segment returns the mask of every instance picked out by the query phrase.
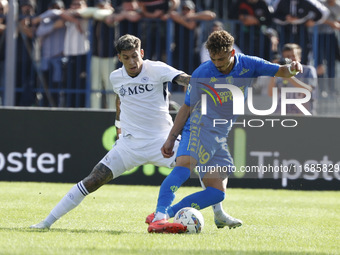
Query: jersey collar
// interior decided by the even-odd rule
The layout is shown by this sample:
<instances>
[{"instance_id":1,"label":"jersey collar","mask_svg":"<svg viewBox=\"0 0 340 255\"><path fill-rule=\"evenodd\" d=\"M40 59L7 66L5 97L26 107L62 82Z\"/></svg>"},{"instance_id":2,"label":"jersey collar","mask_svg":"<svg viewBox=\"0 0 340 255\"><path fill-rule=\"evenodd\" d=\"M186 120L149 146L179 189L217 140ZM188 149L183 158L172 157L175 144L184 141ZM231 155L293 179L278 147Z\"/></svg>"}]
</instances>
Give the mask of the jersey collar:
<instances>
[{"instance_id":1,"label":"jersey collar","mask_svg":"<svg viewBox=\"0 0 340 255\"><path fill-rule=\"evenodd\" d=\"M131 78L133 79L138 77L142 74L144 73L145 69L145 60L143 60L142 69L141 71L137 76L133 77L129 76L124 65L122 67L122 74L124 78Z\"/></svg>"}]
</instances>

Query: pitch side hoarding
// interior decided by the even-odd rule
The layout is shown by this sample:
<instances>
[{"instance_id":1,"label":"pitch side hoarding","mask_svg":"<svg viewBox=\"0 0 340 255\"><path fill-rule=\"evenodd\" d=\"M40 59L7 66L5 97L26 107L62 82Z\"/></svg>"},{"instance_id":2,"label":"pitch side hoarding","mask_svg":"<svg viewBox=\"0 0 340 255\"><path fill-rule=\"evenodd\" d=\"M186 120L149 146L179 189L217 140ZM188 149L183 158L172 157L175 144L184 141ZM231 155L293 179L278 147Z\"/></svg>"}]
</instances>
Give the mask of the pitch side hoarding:
<instances>
[{"instance_id":1,"label":"pitch side hoarding","mask_svg":"<svg viewBox=\"0 0 340 255\"><path fill-rule=\"evenodd\" d=\"M87 176L94 166L106 153L113 145L116 135L114 126L115 112L109 111L44 109L30 108L1 108L0 113L0 181L21 181L62 182L75 183ZM287 120L282 126L282 117L276 116L271 116L268 122L265 117L250 118L242 115L234 124L228 140L229 149L234 158L235 168L228 184L228 187L309 189L322 190L340 190L340 174L339 170L340 160L340 138L338 134L339 118L297 117L292 118L297 124L289 128ZM111 182L115 184L158 185L171 170L167 168L159 168L152 165L147 165L135 168ZM185 184L190 185L199 185L198 179L194 176Z\"/></svg>"}]
</instances>

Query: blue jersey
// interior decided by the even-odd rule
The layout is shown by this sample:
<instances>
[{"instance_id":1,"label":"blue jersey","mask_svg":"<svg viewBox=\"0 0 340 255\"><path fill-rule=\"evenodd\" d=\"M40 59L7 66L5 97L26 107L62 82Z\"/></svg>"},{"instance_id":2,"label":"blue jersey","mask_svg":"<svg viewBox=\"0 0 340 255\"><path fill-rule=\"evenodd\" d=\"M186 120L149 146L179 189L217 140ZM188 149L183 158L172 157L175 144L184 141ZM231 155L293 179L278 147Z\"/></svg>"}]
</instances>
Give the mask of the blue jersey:
<instances>
[{"instance_id":1,"label":"blue jersey","mask_svg":"<svg viewBox=\"0 0 340 255\"><path fill-rule=\"evenodd\" d=\"M185 104L189 106L193 107L193 111L188 119L184 128L189 130L191 125L195 125L209 129L214 133L226 137L231 127L231 120L235 121L238 116L234 114L233 103L233 93L227 88L217 88L218 84L235 85L245 101L247 94L247 88L252 84L252 79L261 76L275 76L279 68L279 64L274 64L257 57L240 54L235 54L235 63L233 69L229 74L221 74L211 60L203 63L193 72L185 99ZM227 121L225 125L214 125L214 120L218 119ZM205 105L206 112L205 113L202 104Z\"/></svg>"}]
</instances>

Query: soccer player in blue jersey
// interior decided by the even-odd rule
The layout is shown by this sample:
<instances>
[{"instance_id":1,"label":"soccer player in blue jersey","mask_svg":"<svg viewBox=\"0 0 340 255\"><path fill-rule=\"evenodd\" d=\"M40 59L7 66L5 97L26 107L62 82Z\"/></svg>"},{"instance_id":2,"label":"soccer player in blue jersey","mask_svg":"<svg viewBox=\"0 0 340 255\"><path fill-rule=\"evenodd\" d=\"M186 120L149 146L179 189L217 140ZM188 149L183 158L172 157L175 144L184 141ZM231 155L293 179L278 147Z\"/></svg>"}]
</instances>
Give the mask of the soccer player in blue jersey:
<instances>
[{"instance_id":1,"label":"soccer player in blue jersey","mask_svg":"<svg viewBox=\"0 0 340 255\"><path fill-rule=\"evenodd\" d=\"M163 182L160 188L156 211L148 216L146 222L149 223L148 232L153 233L180 233L185 232L185 227L178 227L178 224L170 223L167 219L173 217L180 208L187 207L193 207L197 209L202 209L224 201L229 171L218 171L218 165L222 170L233 168L233 160L228 150L227 137L233 122L237 117L234 113L234 100L241 94L246 98L248 88L253 78L260 76L290 77L302 71L302 65L298 62L294 61L288 65L282 65L274 64L257 57L240 54L236 54L233 48L234 38L227 31L214 31L209 37L206 44L211 60L203 63L193 73L186 95L185 102L177 114L174 125L171 130L167 139L161 149L162 153L165 158L173 156L173 149L176 140L180 133L182 137L177 153L176 166ZM199 177L207 189L191 194L176 204L171 205L175 197L175 192L190 176L191 172L196 169L199 173ZM225 119L225 125L216 125L215 119ZM215 217L215 222L218 227L223 226L223 219L219 223L219 219ZM235 221L235 225L229 225L230 228L241 226L242 222ZM226 89L224 84L233 85Z\"/></svg>"}]
</instances>

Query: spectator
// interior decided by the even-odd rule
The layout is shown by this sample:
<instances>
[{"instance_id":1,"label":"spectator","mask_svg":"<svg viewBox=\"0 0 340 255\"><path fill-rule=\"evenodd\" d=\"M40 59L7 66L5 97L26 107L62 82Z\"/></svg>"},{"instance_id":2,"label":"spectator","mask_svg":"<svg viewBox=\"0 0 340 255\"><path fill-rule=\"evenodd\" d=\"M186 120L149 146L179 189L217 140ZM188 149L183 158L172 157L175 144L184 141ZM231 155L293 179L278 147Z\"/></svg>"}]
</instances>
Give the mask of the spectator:
<instances>
[{"instance_id":1,"label":"spectator","mask_svg":"<svg viewBox=\"0 0 340 255\"><path fill-rule=\"evenodd\" d=\"M98 10L94 11L93 30L93 38L91 65L91 86L92 90L91 95L91 108L104 108L115 109L116 96L113 91L112 86L110 83L109 78L111 72L116 69L118 60L115 56L117 53L112 45L115 40L116 26L108 26L105 22L108 16L112 15L114 10L110 0L99 0L95 3Z\"/></svg>"},{"instance_id":2,"label":"spectator","mask_svg":"<svg viewBox=\"0 0 340 255\"><path fill-rule=\"evenodd\" d=\"M246 54L256 55L270 61L271 52L277 52L278 40L277 32L273 29L272 14L267 3L263 0L238 0L231 9L231 13L230 18L240 20L242 24L237 30L240 31L237 35L236 40L242 51Z\"/></svg>"},{"instance_id":3,"label":"spectator","mask_svg":"<svg viewBox=\"0 0 340 255\"><path fill-rule=\"evenodd\" d=\"M142 36L142 44L144 44L146 49L146 59L161 60L165 61L166 29L166 25L165 20L169 19L169 13L174 10L179 6L180 0L172 0L168 1L162 0L140 0L139 3L141 7L143 18L151 19L146 22Z\"/></svg>"},{"instance_id":4,"label":"spectator","mask_svg":"<svg viewBox=\"0 0 340 255\"><path fill-rule=\"evenodd\" d=\"M181 12L174 11L170 12L170 17L174 20L175 24L175 43L173 51L173 55L174 57L173 62L175 67L187 73L191 73L195 68L199 66L200 62L199 56L200 48L200 44L198 41L198 35L200 32L200 28L197 21L202 20L211 20L216 17L216 13L206 10L207 11L195 12L195 5L193 1L187 0L181 4ZM176 86L172 86L173 91L180 87Z\"/></svg>"},{"instance_id":5,"label":"spectator","mask_svg":"<svg viewBox=\"0 0 340 255\"><path fill-rule=\"evenodd\" d=\"M45 94L42 104L44 106L64 106L63 98L61 94L63 79L63 66L62 62L64 47L65 34L66 30L65 25L65 21L59 17L64 9L64 3L60 0L52 0L50 3L47 11L38 16L38 20L40 23L37 29L36 34L37 38L40 39L41 47L41 61L40 68L44 75L43 74L44 89L48 89L53 91L44 91L51 94L54 102L47 102L51 99Z\"/></svg>"},{"instance_id":6,"label":"spectator","mask_svg":"<svg viewBox=\"0 0 340 255\"><path fill-rule=\"evenodd\" d=\"M195 1L197 6L196 10L210 10L216 13L216 18L219 19L224 19L224 20L228 19L228 13L231 9L233 2L233 0L226 1L224 0L205 0L203 1Z\"/></svg>"},{"instance_id":7,"label":"spectator","mask_svg":"<svg viewBox=\"0 0 340 255\"><path fill-rule=\"evenodd\" d=\"M23 106L32 106L35 102L35 95L34 91L36 74L35 61L34 57L35 49L35 43L34 36L36 28L32 21L35 14L35 8L36 4L34 0L21 0L19 3L19 13L18 32L19 32L17 40L16 73L16 86L17 90L16 99L16 105Z\"/></svg>"},{"instance_id":8,"label":"spectator","mask_svg":"<svg viewBox=\"0 0 340 255\"><path fill-rule=\"evenodd\" d=\"M139 0L140 5L141 3L142 13L145 18L166 20L169 12L176 10L180 3L180 0L172 0L168 1L162 0Z\"/></svg>"},{"instance_id":9,"label":"spectator","mask_svg":"<svg viewBox=\"0 0 340 255\"><path fill-rule=\"evenodd\" d=\"M308 55L311 50L311 44L310 35L307 29L317 24L321 24L324 23L329 14L329 10L322 4L317 0L278 0L274 5L274 22L280 25L280 31L278 31L280 35L279 39L281 44L292 43L296 43L302 47L302 55L301 64L307 64L308 59Z\"/></svg>"},{"instance_id":10,"label":"spectator","mask_svg":"<svg viewBox=\"0 0 340 255\"><path fill-rule=\"evenodd\" d=\"M206 47L206 43L203 43L201 47L200 55L201 63L205 62L209 60L210 60L210 56L208 51ZM224 26L222 22L218 21L214 21L210 29L210 33L214 32L215 31L224 30ZM238 46L235 44L234 43L234 48L236 53L242 53Z\"/></svg>"},{"instance_id":11,"label":"spectator","mask_svg":"<svg viewBox=\"0 0 340 255\"><path fill-rule=\"evenodd\" d=\"M66 22L66 29L64 50L64 54L67 58L67 66L66 85L69 92L66 98L66 106L71 107L85 107L86 80L88 79L86 70L87 64L87 53L89 52L90 48L88 24L88 19L82 17L88 17L87 15L93 16L93 9L88 9L87 6L86 1L82 0L73 0L69 9L64 12L61 16Z\"/></svg>"},{"instance_id":12,"label":"spectator","mask_svg":"<svg viewBox=\"0 0 340 255\"><path fill-rule=\"evenodd\" d=\"M335 75L336 60L340 61L340 53L339 44L338 40L336 36L336 31L340 31L340 2L336 0L326 0L324 3L331 13L323 24L319 25L318 30L319 35L318 42L319 42L317 63L318 65L317 69L317 73L319 78L330 78L328 79L320 79L320 87L322 97L327 97L329 92L331 96L336 92L334 79Z\"/></svg>"},{"instance_id":13,"label":"spectator","mask_svg":"<svg viewBox=\"0 0 340 255\"><path fill-rule=\"evenodd\" d=\"M287 78L272 77L268 87L268 95L272 96L273 91L273 87L278 87L279 95L282 87L298 87L307 89L312 92L312 98L308 103L303 104L306 109L312 113L316 111L314 106L316 97L317 79L316 69L310 65L303 65L303 73L298 73L295 77ZM302 49L299 45L291 43L292 44L284 44L282 51L282 58L279 64L288 64L293 61L300 61ZM286 114L299 114L303 113L295 106L297 105L289 104L286 107ZM292 99L305 97L300 93L289 93L288 96ZM279 114L281 111L281 101L279 100L278 106L276 110Z\"/></svg>"},{"instance_id":14,"label":"spectator","mask_svg":"<svg viewBox=\"0 0 340 255\"><path fill-rule=\"evenodd\" d=\"M123 0L122 4L116 8L115 12L106 19L107 24L113 24L117 22L119 23L119 25L120 35L131 34L139 37L139 29L138 22L142 17L141 10L137 1L138 0Z\"/></svg>"},{"instance_id":15,"label":"spectator","mask_svg":"<svg viewBox=\"0 0 340 255\"><path fill-rule=\"evenodd\" d=\"M5 79L4 81L5 72L4 68L5 68L4 64L5 60L5 42L6 32L5 34L6 28L6 15L8 11L8 4L7 0L0 0L0 92L2 92L4 87L4 85ZM2 93L0 93L0 105L2 105L2 97L3 97Z\"/></svg>"}]
</instances>

